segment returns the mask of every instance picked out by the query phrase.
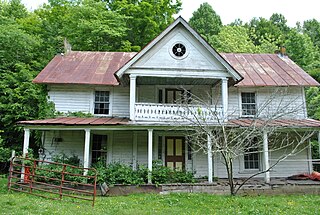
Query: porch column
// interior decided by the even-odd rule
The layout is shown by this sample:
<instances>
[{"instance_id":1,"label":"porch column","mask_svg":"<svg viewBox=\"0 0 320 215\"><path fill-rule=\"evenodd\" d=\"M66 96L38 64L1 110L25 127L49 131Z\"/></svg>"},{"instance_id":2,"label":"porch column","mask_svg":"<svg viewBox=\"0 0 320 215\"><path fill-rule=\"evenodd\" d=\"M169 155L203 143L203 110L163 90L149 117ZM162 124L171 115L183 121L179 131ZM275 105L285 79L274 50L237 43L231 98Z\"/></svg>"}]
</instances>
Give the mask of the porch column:
<instances>
[{"instance_id":1,"label":"porch column","mask_svg":"<svg viewBox=\"0 0 320 215\"><path fill-rule=\"evenodd\" d=\"M131 73L130 78L130 120L134 121L135 119L135 110L136 94L136 75L132 75Z\"/></svg>"},{"instance_id":2,"label":"porch column","mask_svg":"<svg viewBox=\"0 0 320 215\"><path fill-rule=\"evenodd\" d=\"M228 105L228 78L222 78L221 81L221 85L222 99L222 103L223 111L222 109L223 118L225 121L227 117Z\"/></svg>"},{"instance_id":3,"label":"porch column","mask_svg":"<svg viewBox=\"0 0 320 215\"><path fill-rule=\"evenodd\" d=\"M27 157L26 156L28 152L29 145L30 133L30 129L26 128L24 130L24 137L23 152L23 157Z\"/></svg>"},{"instance_id":4,"label":"porch column","mask_svg":"<svg viewBox=\"0 0 320 215\"><path fill-rule=\"evenodd\" d=\"M152 154L153 138L153 129L148 129L148 184L151 184L152 182L151 176L152 168Z\"/></svg>"},{"instance_id":5,"label":"porch column","mask_svg":"<svg viewBox=\"0 0 320 215\"><path fill-rule=\"evenodd\" d=\"M85 140L84 155L84 162L83 166L84 168L88 168L89 166L89 159L90 143L90 129L85 129ZM88 171L86 169L84 172L84 175L86 175Z\"/></svg>"},{"instance_id":6,"label":"porch column","mask_svg":"<svg viewBox=\"0 0 320 215\"><path fill-rule=\"evenodd\" d=\"M26 128L24 130L24 136L23 151L23 157L25 158L27 156L28 152L29 145L30 133L30 129ZM24 182L24 178L25 168L23 163L21 170L21 182Z\"/></svg>"},{"instance_id":7,"label":"porch column","mask_svg":"<svg viewBox=\"0 0 320 215\"><path fill-rule=\"evenodd\" d=\"M212 172L213 168L212 161L212 141L210 135L207 135L207 148L208 164L208 182L211 183L213 182L213 176Z\"/></svg>"},{"instance_id":8,"label":"porch column","mask_svg":"<svg viewBox=\"0 0 320 215\"><path fill-rule=\"evenodd\" d=\"M269 163L269 158L268 141L268 135L267 131L263 131L263 151L264 165L264 169L266 170L270 168ZM265 181L266 183L270 183L270 173L269 171L265 173Z\"/></svg>"},{"instance_id":9,"label":"porch column","mask_svg":"<svg viewBox=\"0 0 320 215\"><path fill-rule=\"evenodd\" d=\"M320 131L318 131L318 148L319 158L320 156Z\"/></svg>"}]
</instances>

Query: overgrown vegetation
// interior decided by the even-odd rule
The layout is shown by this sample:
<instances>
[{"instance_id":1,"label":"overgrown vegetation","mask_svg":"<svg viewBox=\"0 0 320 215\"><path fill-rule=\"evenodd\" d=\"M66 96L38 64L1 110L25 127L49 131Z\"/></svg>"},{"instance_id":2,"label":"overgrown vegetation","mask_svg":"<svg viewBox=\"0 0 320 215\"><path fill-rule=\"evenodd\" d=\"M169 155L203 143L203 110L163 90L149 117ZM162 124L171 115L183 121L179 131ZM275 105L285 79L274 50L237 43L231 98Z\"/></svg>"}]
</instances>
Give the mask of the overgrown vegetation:
<instances>
[{"instance_id":1,"label":"overgrown vegetation","mask_svg":"<svg viewBox=\"0 0 320 215\"><path fill-rule=\"evenodd\" d=\"M129 184L134 185L143 184L147 183L148 169L144 166L138 166L137 170L133 170L132 167L126 165L121 163L111 163L106 166L102 162L98 162L98 163L92 166L97 169L98 175L98 183L102 183L105 182L109 185L120 184ZM152 182L154 184L177 183L191 183L195 182L194 175L193 173L185 171L174 171L169 168L162 165L162 161L153 161Z\"/></svg>"}]
</instances>

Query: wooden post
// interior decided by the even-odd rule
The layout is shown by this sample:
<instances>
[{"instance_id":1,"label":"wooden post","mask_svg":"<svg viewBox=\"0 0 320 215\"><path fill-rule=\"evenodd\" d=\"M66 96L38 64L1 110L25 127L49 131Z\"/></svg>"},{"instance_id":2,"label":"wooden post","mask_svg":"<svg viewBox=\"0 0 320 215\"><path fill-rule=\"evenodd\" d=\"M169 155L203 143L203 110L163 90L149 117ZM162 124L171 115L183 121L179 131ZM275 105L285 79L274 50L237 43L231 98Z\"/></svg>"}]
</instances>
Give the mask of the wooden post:
<instances>
[{"instance_id":1,"label":"wooden post","mask_svg":"<svg viewBox=\"0 0 320 215\"><path fill-rule=\"evenodd\" d=\"M208 182L211 183L213 182L213 173L212 156L212 141L210 135L207 135L207 148L208 164Z\"/></svg>"},{"instance_id":2,"label":"wooden post","mask_svg":"<svg viewBox=\"0 0 320 215\"><path fill-rule=\"evenodd\" d=\"M83 166L84 168L88 168L89 166L89 159L90 143L90 129L85 129L85 138L84 155L84 162ZM87 175L88 170L84 170L84 175Z\"/></svg>"},{"instance_id":3,"label":"wooden post","mask_svg":"<svg viewBox=\"0 0 320 215\"><path fill-rule=\"evenodd\" d=\"M136 94L136 76L134 75L130 75L130 120L134 121L135 119L135 110Z\"/></svg>"},{"instance_id":4,"label":"wooden post","mask_svg":"<svg viewBox=\"0 0 320 215\"><path fill-rule=\"evenodd\" d=\"M30 129L26 128L24 130L24 137L23 152L23 157L25 158L27 153L28 153L29 144L30 134Z\"/></svg>"},{"instance_id":5,"label":"wooden post","mask_svg":"<svg viewBox=\"0 0 320 215\"><path fill-rule=\"evenodd\" d=\"M24 130L24 135L23 152L23 158L26 158L28 153L29 145L30 133L30 129L26 128ZM25 170L26 172L25 168L24 163L21 168L21 174L20 179L21 177L21 182L25 183L24 177L25 179Z\"/></svg>"},{"instance_id":6,"label":"wooden post","mask_svg":"<svg viewBox=\"0 0 320 215\"><path fill-rule=\"evenodd\" d=\"M268 135L267 131L264 130L263 133L263 151L264 165L264 169L266 170L270 168L269 162L269 158L268 141ZM267 171L265 174L265 181L266 183L270 183L270 171Z\"/></svg>"},{"instance_id":7,"label":"wooden post","mask_svg":"<svg viewBox=\"0 0 320 215\"><path fill-rule=\"evenodd\" d=\"M228 103L228 79L226 78L222 78L221 81L222 81L221 84L222 100L222 104L223 108L222 113L223 111L223 119L226 120L227 120Z\"/></svg>"},{"instance_id":8,"label":"wooden post","mask_svg":"<svg viewBox=\"0 0 320 215\"><path fill-rule=\"evenodd\" d=\"M153 141L153 129L148 129L148 184L151 184L152 182L151 174L152 170L152 153L153 149L152 151Z\"/></svg>"}]
</instances>

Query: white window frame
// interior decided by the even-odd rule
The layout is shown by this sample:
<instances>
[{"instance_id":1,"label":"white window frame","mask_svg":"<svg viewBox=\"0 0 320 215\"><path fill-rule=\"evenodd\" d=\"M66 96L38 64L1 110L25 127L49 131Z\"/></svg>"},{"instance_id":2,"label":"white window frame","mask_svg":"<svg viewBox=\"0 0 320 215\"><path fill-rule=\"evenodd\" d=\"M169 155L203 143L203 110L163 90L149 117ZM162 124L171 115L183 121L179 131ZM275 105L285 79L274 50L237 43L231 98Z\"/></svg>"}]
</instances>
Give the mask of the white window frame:
<instances>
[{"instance_id":1,"label":"white window frame","mask_svg":"<svg viewBox=\"0 0 320 215\"><path fill-rule=\"evenodd\" d=\"M254 93L255 95L255 109L257 114L258 108L258 101L257 92L253 90L241 90L243 91L239 91L239 103L240 117L244 117L251 118L256 116L254 115L245 115L243 114L242 101L242 93Z\"/></svg>"},{"instance_id":2,"label":"white window frame","mask_svg":"<svg viewBox=\"0 0 320 215\"><path fill-rule=\"evenodd\" d=\"M93 114L95 116L112 116L113 97L113 93L112 89L108 88L97 88L93 90L92 95L92 100L91 104L92 104L91 110L91 114ZM109 114L94 114L95 106L95 95L96 91L105 91L109 92Z\"/></svg>"}]
</instances>

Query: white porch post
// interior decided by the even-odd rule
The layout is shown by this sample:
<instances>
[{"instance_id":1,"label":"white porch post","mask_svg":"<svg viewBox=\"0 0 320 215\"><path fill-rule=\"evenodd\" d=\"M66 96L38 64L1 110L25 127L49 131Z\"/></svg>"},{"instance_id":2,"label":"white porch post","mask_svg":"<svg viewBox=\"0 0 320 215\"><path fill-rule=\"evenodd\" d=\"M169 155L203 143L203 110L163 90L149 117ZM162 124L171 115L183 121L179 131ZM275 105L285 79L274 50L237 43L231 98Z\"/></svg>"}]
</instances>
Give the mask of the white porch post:
<instances>
[{"instance_id":1,"label":"white porch post","mask_svg":"<svg viewBox=\"0 0 320 215\"><path fill-rule=\"evenodd\" d=\"M223 119L226 120L227 120L228 103L228 79L226 78L222 78L221 81L221 86L222 98L223 114Z\"/></svg>"},{"instance_id":2,"label":"white porch post","mask_svg":"<svg viewBox=\"0 0 320 215\"><path fill-rule=\"evenodd\" d=\"M135 110L136 94L136 76L131 74L130 77L130 120L134 121L135 119Z\"/></svg>"},{"instance_id":3,"label":"white porch post","mask_svg":"<svg viewBox=\"0 0 320 215\"><path fill-rule=\"evenodd\" d=\"M151 184L152 182L151 176L152 166L152 154L153 138L153 129L148 129L148 184Z\"/></svg>"},{"instance_id":4,"label":"white porch post","mask_svg":"<svg viewBox=\"0 0 320 215\"><path fill-rule=\"evenodd\" d=\"M84 161L83 166L84 168L88 168L89 166L89 159L90 143L90 129L85 129L85 140L84 155ZM84 172L84 175L86 175L88 171L86 169Z\"/></svg>"},{"instance_id":5,"label":"white porch post","mask_svg":"<svg viewBox=\"0 0 320 215\"><path fill-rule=\"evenodd\" d=\"M24 137L23 152L23 157L26 157L26 155L28 152L29 145L30 133L30 129L26 128L24 130Z\"/></svg>"},{"instance_id":6,"label":"white porch post","mask_svg":"<svg viewBox=\"0 0 320 215\"><path fill-rule=\"evenodd\" d=\"M318 151L320 157L320 131L318 131Z\"/></svg>"},{"instance_id":7,"label":"white porch post","mask_svg":"<svg viewBox=\"0 0 320 215\"><path fill-rule=\"evenodd\" d=\"M212 141L210 135L207 135L207 148L208 164L208 182L211 183L213 182L213 176L212 172L213 168L212 161Z\"/></svg>"},{"instance_id":8,"label":"white porch post","mask_svg":"<svg viewBox=\"0 0 320 215\"><path fill-rule=\"evenodd\" d=\"M267 131L263 131L263 151L264 165L264 169L266 170L270 168L269 162L269 158L268 141L268 135ZM270 183L270 173L269 171L265 173L265 181L266 183Z\"/></svg>"},{"instance_id":9,"label":"white porch post","mask_svg":"<svg viewBox=\"0 0 320 215\"><path fill-rule=\"evenodd\" d=\"M28 152L29 145L30 135L30 129L26 128L24 130L24 136L23 151L23 157L25 158L27 156ZM24 178L25 168L23 163L21 170L21 181L24 182Z\"/></svg>"}]
</instances>

